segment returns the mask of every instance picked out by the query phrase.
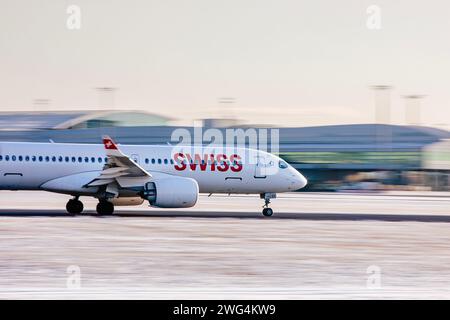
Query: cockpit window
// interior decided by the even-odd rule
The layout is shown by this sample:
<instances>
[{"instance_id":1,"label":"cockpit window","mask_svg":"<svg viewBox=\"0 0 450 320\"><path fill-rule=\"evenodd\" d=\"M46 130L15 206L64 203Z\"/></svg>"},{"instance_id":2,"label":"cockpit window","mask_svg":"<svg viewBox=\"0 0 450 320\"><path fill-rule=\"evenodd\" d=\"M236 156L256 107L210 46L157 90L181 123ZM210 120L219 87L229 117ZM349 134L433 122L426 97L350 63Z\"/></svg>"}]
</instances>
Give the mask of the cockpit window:
<instances>
[{"instance_id":1,"label":"cockpit window","mask_svg":"<svg viewBox=\"0 0 450 320\"><path fill-rule=\"evenodd\" d=\"M288 168L288 165L285 161L281 160L279 162L279 168L284 169Z\"/></svg>"}]
</instances>

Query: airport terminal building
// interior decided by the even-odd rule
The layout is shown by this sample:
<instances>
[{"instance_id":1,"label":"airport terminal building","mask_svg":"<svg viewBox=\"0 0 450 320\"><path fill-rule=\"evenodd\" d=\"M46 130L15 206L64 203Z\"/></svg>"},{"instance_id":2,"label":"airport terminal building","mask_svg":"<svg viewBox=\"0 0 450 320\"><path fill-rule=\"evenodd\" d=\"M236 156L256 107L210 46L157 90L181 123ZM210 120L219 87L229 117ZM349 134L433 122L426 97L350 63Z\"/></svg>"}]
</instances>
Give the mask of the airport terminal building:
<instances>
[{"instance_id":1,"label":"airport terminal building","mask_svg":"<svg viewBox=\"0 0 450 320\"><path fill-rule=\"evenodd\" d=\"M0 130L5 131L17 131L46 130L57 129L61 130L70 129L83 129L107 127L160 126L167 125L171 119L163 116L141 111L127 111L105 110L96 110L92 111L60 111L42 112L38 111L28 112L0 112Z\"/></svg>"},{"instance_id":2,"label":"airport terminal building","mask_svg":"<svg viewBox=\"0 0 450 320\"><path fill-rule=\"evenodd\" d=\"M343 125L289 128L279 128L279 155L299 170L309 179L309 190L352 190L384 188L425 188L435 190L449 190L450 152L450 135L448 131L425 127L369 124L358 124L354 125ZM14 112L0 113L0 141L22 141L99 143L101 136L107 133L123 144L170 144L172 132L179 127L171 126L169 118L141 111L78 111L76 112ZM193 133L194 127L182 127ZM207 127L215 122L205 121ZM222 126L217 130L226 130Z\"/></svg>"}]
</instances>

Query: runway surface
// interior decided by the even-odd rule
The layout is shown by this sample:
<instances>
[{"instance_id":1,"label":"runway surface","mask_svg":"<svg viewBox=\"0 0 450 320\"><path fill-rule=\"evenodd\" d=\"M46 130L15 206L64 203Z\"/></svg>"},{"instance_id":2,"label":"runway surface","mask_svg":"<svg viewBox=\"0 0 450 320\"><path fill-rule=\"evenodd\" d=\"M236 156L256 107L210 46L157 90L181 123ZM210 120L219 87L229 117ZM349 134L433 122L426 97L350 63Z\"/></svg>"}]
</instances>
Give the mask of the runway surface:
<instances>
[{"instance_id":1,"label":"runway surface","mask_svg":"<svg viewBox=\"0 0 450 320\"><path fill-rule=\"evenodd\" d=\"M266 218L260 214L262 202L257 196L201 196L197 207L181 210L165 210L145 207L119 207L113 217L99 217L94 214L96 201L82 198L87 210L85 214L73 217L67 216L63 210L67 196L36 192L1 192L0 194L0 298L127 298L148 299L297 298L450 298L450 197L373 194L286 194L273 201L274 217Z\"/></svg>"}]
</instances>

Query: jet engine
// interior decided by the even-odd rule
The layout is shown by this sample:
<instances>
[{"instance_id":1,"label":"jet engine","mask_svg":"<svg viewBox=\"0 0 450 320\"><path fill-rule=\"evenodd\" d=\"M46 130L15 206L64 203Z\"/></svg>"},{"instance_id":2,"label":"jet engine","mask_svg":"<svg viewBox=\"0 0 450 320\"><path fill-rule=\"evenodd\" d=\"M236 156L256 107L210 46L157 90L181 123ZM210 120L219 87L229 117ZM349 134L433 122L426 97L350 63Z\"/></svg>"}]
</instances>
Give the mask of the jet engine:
<instances>
[{"instance_id":1,"label":"jet engine","mask_svg":"<svg viewBox=\"0 0 450 320\"><path fill-rule=\"evenodd\" d=\"M162 208L185 208L194 206L198 200L199 188L197 183L194 179L181 177L169 177L154 180L151 182L146 183L142 197L148 200L151 206Z\"/></svg>"}]
</instances>

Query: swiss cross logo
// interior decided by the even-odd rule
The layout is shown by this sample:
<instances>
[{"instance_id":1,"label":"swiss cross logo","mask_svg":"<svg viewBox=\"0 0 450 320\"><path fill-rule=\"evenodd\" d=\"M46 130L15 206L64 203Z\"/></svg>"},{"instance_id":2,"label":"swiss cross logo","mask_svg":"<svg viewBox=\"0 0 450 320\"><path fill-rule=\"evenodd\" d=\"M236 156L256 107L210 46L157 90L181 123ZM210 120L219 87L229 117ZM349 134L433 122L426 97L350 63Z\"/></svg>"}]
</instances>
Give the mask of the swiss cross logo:
<instances>
[{"instance_id":1,"label":"swiss cross logo","mask_svg":"<svg viewBox=\"0 0 450 320\"><path fill-rule=\"evenodd\" d=\"M117 149L115 145L112 141L108 139L104 139L104 145L106 149Z\"/></svg>"}]
</instances>

